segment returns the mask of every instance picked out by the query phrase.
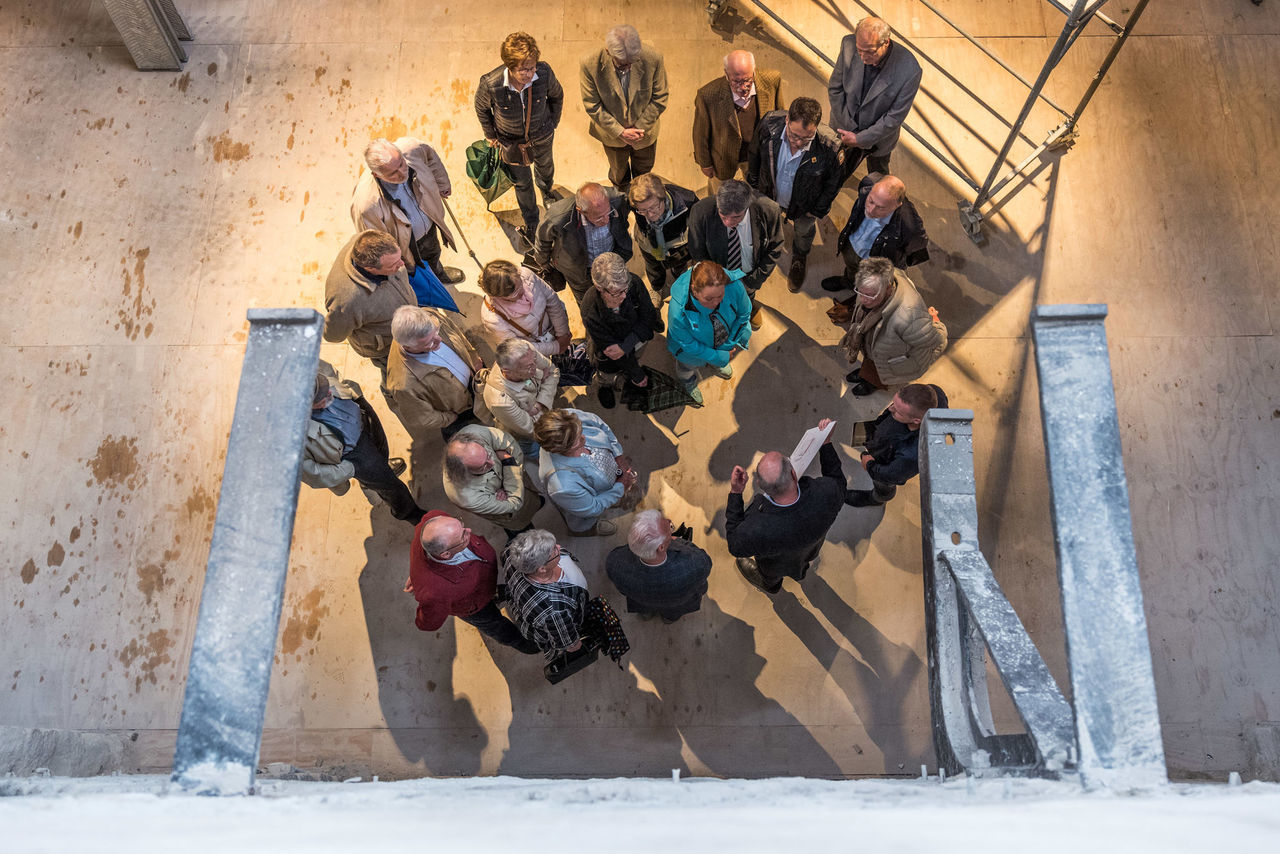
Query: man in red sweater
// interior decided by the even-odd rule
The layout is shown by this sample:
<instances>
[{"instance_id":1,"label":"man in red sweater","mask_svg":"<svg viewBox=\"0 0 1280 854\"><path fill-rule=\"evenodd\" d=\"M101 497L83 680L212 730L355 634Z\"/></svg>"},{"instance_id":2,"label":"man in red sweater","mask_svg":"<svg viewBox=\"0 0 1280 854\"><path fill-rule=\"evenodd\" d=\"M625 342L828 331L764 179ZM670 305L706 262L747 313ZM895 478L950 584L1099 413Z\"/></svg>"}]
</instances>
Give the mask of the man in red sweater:
<instances>
[{"instance_id":1,"label":"man in red sweater","mask_svg":"<svg viewBox=\"0 0 1280 854\"><path fill-rule=\"evenodd\" d=\"M498 642L529 654L539 652L537 645L523 636L514 624L503 615L496 603L497 558L493 547L481 536L475 534L457 519L437 510L426 513L417 527L410 557L410 574L404 590L413 594L418 603L415 625L422 631L437 631L451 614L467 622Z\"/></svg>"}]
</instances>

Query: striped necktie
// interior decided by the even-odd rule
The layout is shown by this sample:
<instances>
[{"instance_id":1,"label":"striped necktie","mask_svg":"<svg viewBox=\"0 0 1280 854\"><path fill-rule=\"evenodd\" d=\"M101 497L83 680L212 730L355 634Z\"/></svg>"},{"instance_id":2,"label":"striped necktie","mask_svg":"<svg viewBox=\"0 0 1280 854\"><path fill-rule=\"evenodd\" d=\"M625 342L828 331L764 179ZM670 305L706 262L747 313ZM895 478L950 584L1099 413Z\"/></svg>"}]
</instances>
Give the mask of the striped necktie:
<instances>
[{"instance_id":1,"label":"striped necktie","mask_svg":"<svg viewBox=\"0 0 1280 854\"><path fill-rule=\"evenodd\" d=\"M742 267L742 258L741 245L737 227L728 228L728 261L727 268L733 270L740 270Z\"/></svg>"}]
</instances>

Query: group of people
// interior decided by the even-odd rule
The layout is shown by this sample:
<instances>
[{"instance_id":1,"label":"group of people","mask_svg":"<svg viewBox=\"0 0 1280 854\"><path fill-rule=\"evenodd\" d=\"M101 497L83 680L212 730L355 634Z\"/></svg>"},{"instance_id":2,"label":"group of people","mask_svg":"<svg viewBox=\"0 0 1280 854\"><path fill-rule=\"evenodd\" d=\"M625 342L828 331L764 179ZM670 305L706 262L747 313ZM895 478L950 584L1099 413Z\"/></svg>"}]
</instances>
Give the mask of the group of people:
<instances>
[{"instance_id":1,"label":"group of people","mask_svg":"<svg viewBox=\"0 0 1280 854\"><path fill-rule=\"evenodd\" d=\"M608 184L587 181L568 199L554 191L553 137L563 111L564 91L531 35L513 32L501 44L502 65L481 77L474 101L479 124L513 179L528 253L523 264L494 259L480 272L480 328L496 355L488 365L464 330L453 289L466 275L442 263L443 248L456 248L446 217L451 181L435 149L414 137L370 142L350 210L356 232L341 250L326 280L326 341L347 343L380 370L382 397L416 442L442 435L442 491L462 514L422 509L402 479L405 461L391 458L378 416L357 385L320 364L301 472L305 483L344 493L354 477L369 497L415 527L406 589L418 601L417 628L435 632L452 614L507 647L552 658L581 649L589 597L583 568L533 517L550 502L571 536L609 535L641 503L640 474L602 415L565 405L560 390L585 363L594 369L597 401L605 411L616 406L618 391L642 393L652 376L640 362L645 346L662 337L690 399L701 407L701 376L733 377L732 361L762 324L758 292L775 269L790 230L789 290L801 291L817 225L861 161L869 166L837 245L844 271L821 282L824 291L853 293L828 313L847 330L841 344L857 367L845 378L855 396L894 390L885 412L854 430L873 489L850 490L830 439L819 449L820 477L805 476L780 452L765 453L753 472L755 496L745 504L746 469L734 467L726 511L726 542L744 579L764 592L777 593L785 577L803 579L842 506L882 505L917 472L918 429L927 409L948 404L941 388L915 382L946 348L946 329L904 270L929 258L924 226L900 179L888 174L890 157L920 81L920 66L878 18L865 18L845 40L829 85L828 126L818 100L799 96L783 108L780 73L756 69L753 55L738 49L725 56L724 75L699 88L694 99L693 152L710 185L706 198L654 175L660 118L669 100L663 57L630 26L616 26L580 67L582 102L608 162ZM604 569L634 615L670 622L698 609L712 567L711 557L657 508L634 513L625 544L609 552ZM473 516L505 530L508 540L500 550L465 524ZM562 291L571 292L587 338L575 343ZM638 247L648 283L627 267Z\"/></svg>"}]
</instances>

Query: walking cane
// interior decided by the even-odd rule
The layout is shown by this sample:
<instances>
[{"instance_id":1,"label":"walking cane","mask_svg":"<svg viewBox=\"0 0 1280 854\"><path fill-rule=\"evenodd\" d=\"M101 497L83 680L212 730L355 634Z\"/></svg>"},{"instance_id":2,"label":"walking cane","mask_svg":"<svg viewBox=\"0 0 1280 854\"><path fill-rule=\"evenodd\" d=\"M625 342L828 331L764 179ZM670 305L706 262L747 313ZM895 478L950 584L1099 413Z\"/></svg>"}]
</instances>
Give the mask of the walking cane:
<instances>
[{"instance_id":1,"label":"walking cane","mask_svg":"<svg viewBox=\"0 0 1280 854\"><path fill-rule=\"evenodd\" d=\"M457 218L447 200L442 198L443 203L462 240L468 251L470 256L481 270L483 270L483 266L472 248L463 231Z\"/></svg>"}]
</instances>

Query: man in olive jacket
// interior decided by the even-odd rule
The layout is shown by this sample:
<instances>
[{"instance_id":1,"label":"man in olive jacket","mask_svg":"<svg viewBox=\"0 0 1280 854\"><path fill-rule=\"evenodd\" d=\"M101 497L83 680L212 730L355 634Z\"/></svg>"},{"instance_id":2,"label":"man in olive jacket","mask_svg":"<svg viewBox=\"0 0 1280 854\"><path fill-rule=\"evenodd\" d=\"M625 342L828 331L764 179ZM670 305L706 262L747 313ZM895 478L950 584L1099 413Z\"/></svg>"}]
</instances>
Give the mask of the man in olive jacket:
<instances>
[{"instance_id":1,"label":"man in olive jacket","mask_svg":"<svg viewBox=\"0 0 1280 854\"><path fill-rule=\"evenodd\" d=\"M509 435L497 429L478 424L471 424L459 430L446 445L444 456L443 486L446 496L457 506L498 525L511 537L532 527L531 519L544 502L523 470L524 457L518 443Z\"/></svg>"},{"instance_id":2,"label":"man in olive jacket","mask_svg":"<svg viewBox=\"0 0 1280 854\"><path fill-rule=\"evenodd\" d=\"M610 165L609 180L621 192L625 193L631 179L652 170L656 156L660 114L666 109L668 96L667 78L662 55L650 46L642 44L637 30L628 24L612 28L605 37L605 48L584 58L580 69L582 101L590 122L589 133L603 144Z\"/></svg>"},{"instance_id":3,"label":"man in olive jacket","mask_svg":"<svg viewBox=\"0 0 1280 854\"><path fill-rule=\"evenodd\" d=\"M416 305L416 296L409 282L399 245L393 236L377 230L366 230L353 237L339 253L327 277L325 297L326 318L323 336L326 341L337 343L347 341L355 352L373 362L380 369L385 387L388 358L392 344L391 319L396 309L403 305Z\"/></svg>"},{"instance_id":4,"label":"man in olive jacket","mask_svg":"<svg viewBox=\"0 0 1280 854\"><path fill-rule=\"evenodd\" d=\"M308 422L300 472L302 482L313 488L327 488L340 496L348 492L350 479L355 478L373 501L373 494L387 504L395 518L416 524L424 513L398 475L406 469L402 459L389 460L386 436L375 412L363 397L357 383L342 380L330 363L321 361L316 378L311 417Z\"/></svg>"}]
</instances>

